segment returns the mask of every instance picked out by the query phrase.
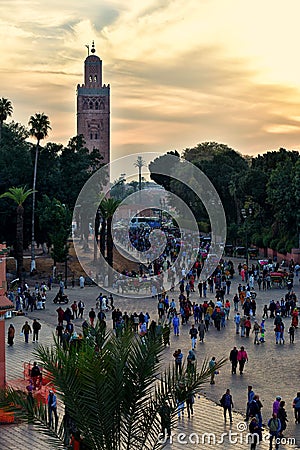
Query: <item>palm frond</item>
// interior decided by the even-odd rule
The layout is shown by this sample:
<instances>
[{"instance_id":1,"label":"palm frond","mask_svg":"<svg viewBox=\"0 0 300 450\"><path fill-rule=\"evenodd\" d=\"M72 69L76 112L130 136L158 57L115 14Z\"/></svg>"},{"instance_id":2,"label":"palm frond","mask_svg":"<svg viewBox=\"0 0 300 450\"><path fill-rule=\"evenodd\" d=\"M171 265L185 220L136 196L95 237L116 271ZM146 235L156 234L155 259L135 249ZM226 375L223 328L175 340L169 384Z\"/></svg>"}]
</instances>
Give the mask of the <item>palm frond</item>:
<instances>
[{"instance_id":1,"label":"palm frond","mask_svg":"<svg viewBox=\"0 0 300 450\"><path fill-rule=\"evenodd\" d=\"M68 420L61 421L61 430L56 434L51 430L46 431L47 417L47 410L34 406L34 411L28 411L28 400L25 393L8 391L5 398L6 406L12 410L23 420L28 420L29 412L32 421L44 434L49 433L50 437L62 441L70 434L70 424L84 436L84 442L90 450L128 450L133 448L137 450L154 450L163 446L157 439L162 431L163 410L167 408L171 428L175 426L178 402L185 400L190 393L196 394L200 392L205 382L210 378L211 374L207 360L192 372L184 365L182 375L178 377L173 366L162 369L162 359L163 345L160 340L147 336L142 339L127 328L122 335L117 337L113 332L105 333L97 326L90 335L79 344L62 348L55 339L52 346L48 347L40 345L35 352L36 356L50 374L57 393L65 406L65 416ZM224 363L225 358L216 364L214 370L218 370Z\"/></svg>"}]
</instances>

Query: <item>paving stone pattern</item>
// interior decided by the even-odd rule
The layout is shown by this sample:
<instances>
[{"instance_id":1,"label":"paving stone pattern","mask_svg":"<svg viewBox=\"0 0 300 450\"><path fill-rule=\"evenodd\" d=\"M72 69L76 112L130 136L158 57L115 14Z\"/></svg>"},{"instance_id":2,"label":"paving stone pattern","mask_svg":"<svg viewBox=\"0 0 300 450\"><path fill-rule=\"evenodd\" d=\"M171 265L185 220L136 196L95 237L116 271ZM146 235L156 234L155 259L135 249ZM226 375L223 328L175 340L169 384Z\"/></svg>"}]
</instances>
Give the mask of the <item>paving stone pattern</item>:
<instances>
[{"instance_id":1,"label":"paving stone pattern","mask_svg":"<svg viewBox=\"0 0 300 450\"><path fill-rule=\"evenodd\" d=\"M290 323L290 318L284 319L286 331L286 345L276 345L275 341L273 319L266 319L266 344L254 345L254 334L248 339L236 335L233 320L234 313L232 304L230 315L225 328L218 332L215 328L211 327L205 338L204 343L197 342L196 350L197 364L201 364L206 358L217 357L215 358L228 357L232 347L244 345L248 353L249 359L243 375L232 375L230 363L226 363L217 376L215 385L205 384L201 397L196 399L193 416L190 420L186 417L179 419L177 429L173 431L173 442L166 445L165 449L205 449L209 448L242 449L251 448L246 441L247 430L240 432L240 428L244 428L244 416L247 394L247 386L251 384L263 403L263 420L265 424L271 416L273 402L278 394L286 401L286 408L289 421L285 436L296 441L295 446L290 442L279 446L288 450L300 446L300 426L294 423L292 401L300 387L299 378L299 357L300 337L299 330L295 333L295 344L290 344L287 330ZM56 305L51 301L59 289L55 285L47 296L46 310L28 312L27 317L16 317L6 320L6 327L12 322L16 328L15 346L7 348L7 381L23 378L23 363L36 360L33 353L37 344L30 342L26 345L19 331L27 318L30 324L35 317L42 323L39 342L50 346L57 321ZM1 425L0 430L0 450L11 450L51 449L42 437L29 426ZM157 301L153 299L129 299L115 296L115 306L129 313L136 311L138 313L148 311L152 319L157 320ZM171 332L171 346L163 351L166 365L173 364L173 351L181 347L185 357L191 347L189 335L190 325L180 326L180 337L175 337ZM84 315L86 318L91 307L95 307L95 300L101 291L100 287L86 287L82 289L75 287L66 290L70 300L69 305L75 300L83 300L86 306ZM227 387L231 389L234 405L233 424L224 424L223 411L217 404ZM257 320L261 320L263 305L272 299L279 300L287 292L283 289L274 288L266 292L258 291L257 299ZM231 293L228 297L231 301L237 288L237 284L241 281L239 276L235 274L231 289ZM76 331L81 331L81 318L74 321ZM199 302L198 292L191 293L191 301ZM300 286L299 281L296 280L294 290L299 298ZM107 326L112 327L111 313L107 311ZM264 450L269 448L268 442L262 442L258 448ZM178 305L178 292L174 291L173 296ZM204 433L215 433L215 437L209 437ZM214 294L208 294L207 299L214 299ZM186 437L182 436L178 437L178 433L185 433ZM230 430L238 435L229 435ZM191 433L197 434L191 436L191 442L188 438ZM227 433L222 439L222 433Z\"/></svg>"}]
</instances>

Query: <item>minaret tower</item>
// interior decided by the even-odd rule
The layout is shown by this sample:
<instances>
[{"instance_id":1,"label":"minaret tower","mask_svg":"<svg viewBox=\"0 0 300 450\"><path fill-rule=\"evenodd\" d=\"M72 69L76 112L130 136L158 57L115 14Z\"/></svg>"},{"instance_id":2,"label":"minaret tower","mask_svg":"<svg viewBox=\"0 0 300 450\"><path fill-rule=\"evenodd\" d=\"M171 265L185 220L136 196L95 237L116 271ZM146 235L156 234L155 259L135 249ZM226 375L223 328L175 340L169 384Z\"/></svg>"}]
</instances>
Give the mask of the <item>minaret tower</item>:
<instances>
[{"instance_id":1,"label":"minaret tower","mask_svg":"<svg viewBox=\"0 0 300 450\"><path fill-rule=\"evenodd\" d=\"M84 85L77 85L77 135L83 134L86 143L86 147L91 151L96 148L103 157L103 163L110 163L110 85L102 84L102 61L99 57L95 55L95 45L92 41L91 55L88 47L88 55L84 63Z\"/></svg>"}]
</instances>

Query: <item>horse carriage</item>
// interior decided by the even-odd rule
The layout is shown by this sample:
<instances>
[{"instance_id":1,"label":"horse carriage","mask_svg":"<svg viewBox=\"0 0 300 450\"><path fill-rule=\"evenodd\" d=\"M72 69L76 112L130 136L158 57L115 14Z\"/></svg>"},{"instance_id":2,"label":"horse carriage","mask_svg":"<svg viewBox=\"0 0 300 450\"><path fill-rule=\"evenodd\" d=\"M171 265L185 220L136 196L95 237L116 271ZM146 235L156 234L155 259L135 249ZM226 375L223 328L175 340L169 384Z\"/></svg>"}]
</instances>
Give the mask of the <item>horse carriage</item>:
<instances>
[{"instance_id":1,"label":"horse carriage","mask_svg":"<svg viewBox=\"0 0 300 450\"><path fill-rule=\"evenodd\" d=\"M115 283L115 287L118 291L120 293L135 292L138 293L142 292L149 293L151 292L151 281L150 281L146 279L142 279L141 281L137 278L133 278L127 277L124 279L118 279Z\"/></svg>"},{"instance_id":2,"label":"horse carriage","mask_svg":"<svg viewBox=\"0 0 300 450\"><path fill-rule=\"evenodd\" d=\"M288 275L286 272L270 272L271 283L271 287L275 287L282 288L287 285Z\"/></svg>"}]
</instances>

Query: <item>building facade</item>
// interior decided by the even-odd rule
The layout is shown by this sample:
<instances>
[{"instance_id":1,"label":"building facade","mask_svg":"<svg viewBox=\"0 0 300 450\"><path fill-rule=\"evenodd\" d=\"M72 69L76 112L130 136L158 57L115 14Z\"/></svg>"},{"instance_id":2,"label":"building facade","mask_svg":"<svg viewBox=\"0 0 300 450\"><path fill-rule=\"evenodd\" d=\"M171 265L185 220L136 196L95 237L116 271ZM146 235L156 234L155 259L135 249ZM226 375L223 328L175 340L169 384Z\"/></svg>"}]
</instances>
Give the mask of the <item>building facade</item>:
<instances>
[{"instance_id":1,"label":"building facade","mask_svg":"<svg viewBox=\"0 0 300 450\"><path fill-rule=\"evenodd\" d=\"M102 61L95 53L95 47L93 41L90 55L88 45L88 55L84 63L84 84L77 86L77 135L83 135L86 145L90 152L94 149L97 149L103 158L103 163L110 163L110 85L102 84Z\"/></svg>"}]
</instances>

